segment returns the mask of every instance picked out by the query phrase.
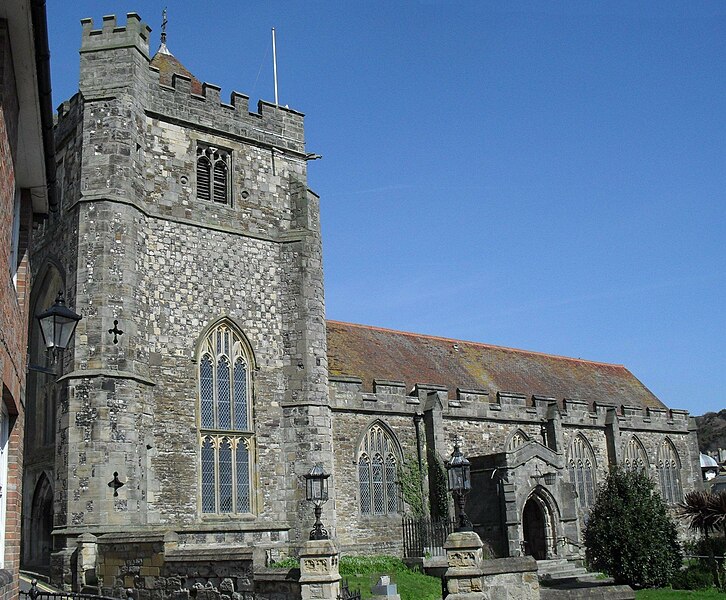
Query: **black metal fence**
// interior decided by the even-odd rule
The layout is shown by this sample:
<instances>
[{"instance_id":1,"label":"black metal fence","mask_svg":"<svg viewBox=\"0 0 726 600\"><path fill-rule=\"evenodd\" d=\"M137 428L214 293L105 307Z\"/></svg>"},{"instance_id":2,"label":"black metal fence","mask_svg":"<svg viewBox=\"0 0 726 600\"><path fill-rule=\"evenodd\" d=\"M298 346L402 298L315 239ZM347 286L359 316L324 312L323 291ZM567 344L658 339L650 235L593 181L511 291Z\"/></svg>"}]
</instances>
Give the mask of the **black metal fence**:
<instances>
[{"instance_id":1,"label":"black metal fence","mask_svg":"<svg viewBox=\"0 0 726 600\"><path fill-rule=\"evenodd\" d=\"M19 592L21 599L34 600L117 600L119 599L94 594L73 592L51 592L40 589L37 584L37 580L32 580L30 589L26 591L21 589ZM128 600L134 600L131 596Z\"/></svg>"},{"instance_id":2,"label":"black metal fence","mask_svg":"<svg viewBox=\"0 0 726 600\"><path fill-rule=\"evenodd\" d=\"M448 535L454 531L457 524L457 518L452 518L439 520L404 518L402 523L403 535L404 557L409 558L433 556L445 556L443 545Z\"/></svg>"},{"instance_id":3,"label":"black metal fence","mask_svg":"<svg viewBox=\"0 0 726 600\"><path fill-rule=\"evenodd\" d=\"M350 590L348 581L344 579L341 582L341 591L338 597L341 600L361 600L361 593L360 589L356 590Z\"/></svg>"}]
</instances>

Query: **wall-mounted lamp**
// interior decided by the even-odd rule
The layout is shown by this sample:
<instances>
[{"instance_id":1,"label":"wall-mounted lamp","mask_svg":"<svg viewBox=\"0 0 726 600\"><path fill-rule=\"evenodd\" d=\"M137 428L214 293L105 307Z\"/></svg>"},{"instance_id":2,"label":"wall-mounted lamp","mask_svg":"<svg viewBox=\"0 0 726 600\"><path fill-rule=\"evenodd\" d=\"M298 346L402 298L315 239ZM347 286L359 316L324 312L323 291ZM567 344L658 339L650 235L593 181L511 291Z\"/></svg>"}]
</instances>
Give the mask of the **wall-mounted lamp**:
<instances>
[{"instance_id":1,"label":"wall-mounted lamp","mask_svg":"<svg viewBox=\"0 0 726 600\"><path fill-rule=\"evenodd\" d=\"M54 304L44 312L37 315L43 340L47 349L55 354L58 350L62 350L66 349L75 331L76 327L82 316L76 313L65 305L63 292L59 291L58 295Z\"/></svg>"},{"instance_id":2,"label":"wall-mounted lamp","mask_svg":"<svg viewBox=\"0 0 726 600\"><path fill-rule=\"evenodd\" d=\"M554 485L556 481L557 473L555 472L550 472L542 473L540 470L539 465L536 465L535 470L535 474L530 477L538 481L542 481L546 485Z\"/></svg>"}]
</instances>

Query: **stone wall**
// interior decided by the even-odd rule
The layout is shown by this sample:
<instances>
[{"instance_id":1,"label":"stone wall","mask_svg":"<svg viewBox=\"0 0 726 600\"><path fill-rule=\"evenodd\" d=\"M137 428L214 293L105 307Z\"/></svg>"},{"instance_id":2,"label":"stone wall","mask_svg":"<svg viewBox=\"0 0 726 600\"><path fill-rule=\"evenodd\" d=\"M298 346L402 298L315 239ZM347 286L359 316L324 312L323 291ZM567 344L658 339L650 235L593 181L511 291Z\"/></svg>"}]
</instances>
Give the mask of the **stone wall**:
<instances>
[{"instance_id":1,"label":"stone wall","mask_svg":"<svg viewBox=\"0 0 726 600\"><path fill-rule=\"evenodd\" d=\"M486 392L461 389L454 399L444 390L432 384L418 384L410 394L397 382L378 382L373 393L362 392L361 380L351 377L331 377L331 400L334 413L333 432L336 455L336 477L340 484L336 498L337 533L345 551L369 552L377 548L395 549L400 535L399 515L366 516L360 514L356 457L359 442L370 424L378 420L390 427L405 456L412 458L421 455L428 467L428 481L434 482L432 456L447 461L456 439L472 462L474 489L467 499L466 511L474 522L475 529L498 556L519 556L522 552L522 510L527 501L534 496L548 515L548 549L553 556L579 557L582 552L581 536L587 511L582 508L567 467L571 443L578 436L585 439L594 459L594 485L606 479L610 466L621 463L623 448L634 432L641 439L651 460L650 471L657 477L657 448L666 438L672 441L681 459L681 478L684 490L698 488L700 482L694 460L697 446L690 423L682 411L639 410L636 415L629 407L591 406L582 401L564 400L560 409L553 398L529 398L513 392L501 393L492 399ZM515 433L530 446L517 448L513 437ZM555 473L553 483L546 483L541 475L548 472ZM417 437L416 420L421 419L421 431ZM433 486L426 489L434 497Z\"/></svg>"},{"instance_id":2,"label":"stone wall","mask_svg":"<svg viewBox=\"0 0 726 600\"><path fill-rule=\"evenodd\" d=\"M72 306L83 314L72 350L67 351L57 392L59 400L55 461L49 465L47 442L34 443L28 477L37 482L47 472L55 489L56 576L67 583L71 548L79 534L110 535L123 530L145 535L168 526L178 531L183 544L224 542L241 548L256 543L272 548L303 540L307 513L302 475L316 462L332 470L331 416L328 406L323 281L318 198L307 190L302 114L262 103L257 114L248 114L245 96L233 95L234 107L220 103L217 87L205 84L203 97L192 95L184 78L175 78L171 87L160 85L158 73L148 63L148 28L132 13L122 27L110 16L97 31L90 20L83 22L80 94L60 107L56 135L62 173L62 211L39 232L38 270L55 269ZM252 349L252 512L218 515L202 514L199 499L198 348L208 329L223 319L238 330ZM197 144L218 145L230 152L230 196L227 205L201 200L195 194ZM116 493L109 485L116 472L123 485ZM124 332L115 337L108 332L116 326ZM39 384L33 402L42 404Z\"/></svg>"}]
</instances>

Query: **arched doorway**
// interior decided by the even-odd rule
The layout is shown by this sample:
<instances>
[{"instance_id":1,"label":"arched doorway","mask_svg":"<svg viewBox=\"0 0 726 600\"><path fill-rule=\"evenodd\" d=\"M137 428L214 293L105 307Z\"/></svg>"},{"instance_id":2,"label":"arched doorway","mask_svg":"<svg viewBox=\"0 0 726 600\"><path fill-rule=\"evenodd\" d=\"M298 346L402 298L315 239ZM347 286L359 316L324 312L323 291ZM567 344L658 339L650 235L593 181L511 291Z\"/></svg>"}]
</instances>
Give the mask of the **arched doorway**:
<instances>
[{"instance_id":1,"label":"arched doorway","mask_svg":"<svg viewBox=\"0 0 726 600\"><path fill-rule=\"evenodd\" d=\"M28 565L44 572L50 570L50 560L52 549L53 509L53 491L47 476L43 473L36 485L31 508L30 538L27 542L28 548Z\"/></svg>"},{"instance_id":2,"label":"arched doorway","mask_svg":"<svg viewBox=\"0 0 726 600\"><path fill-rule=\"evenodd\" d=\"M524 554L533 556L537 560L543 560L547 558L547 530L548 520L545 512L546 508L535 496L531 496L525 504L522 518Z\"/></svg>"}]
</instances>

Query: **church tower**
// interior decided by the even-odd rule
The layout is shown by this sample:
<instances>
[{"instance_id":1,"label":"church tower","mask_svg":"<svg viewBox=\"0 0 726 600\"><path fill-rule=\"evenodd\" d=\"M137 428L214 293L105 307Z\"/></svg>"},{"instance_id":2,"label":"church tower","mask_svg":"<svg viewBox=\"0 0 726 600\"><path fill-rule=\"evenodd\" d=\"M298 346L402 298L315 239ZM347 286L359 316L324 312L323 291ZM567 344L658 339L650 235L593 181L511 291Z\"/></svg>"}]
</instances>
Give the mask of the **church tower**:
<instances>
[{"instance_id":1,"label":"church tower","mask_svg":"<svg viewBox=\"0 0 726 600\"><path fill-rule=\"evenodd\" d=\"M70 306L83 315L71 346L54 367L57 375L34 373L28 383L29 404L39 417L28 438L24 539L42 538L44 546L26 550L25 563L51 568L53 581L68 586L129 584L129 574L96 560L106 570L86 579L80 560L110 552L126 538L162 565L186 548L189 559L224 551L249 560L253 546L273 553L304 540L312 520L304 496L303 475L316 463L330 473L332 465L320 224L318 197L307 188L303 114L262 100L251 114L246 96L233 92L229 104L220 100L220 87L198 81L163 44L152 58L149 52L149 27L131 12L123 25L107 15L98 29L90 18L83 20L79 93L60 107L56 132L60 208L38 232L36 314L62 289ZM32 326L31 361L44 361L36 324Z\"/></svg>"}]
</instances>

